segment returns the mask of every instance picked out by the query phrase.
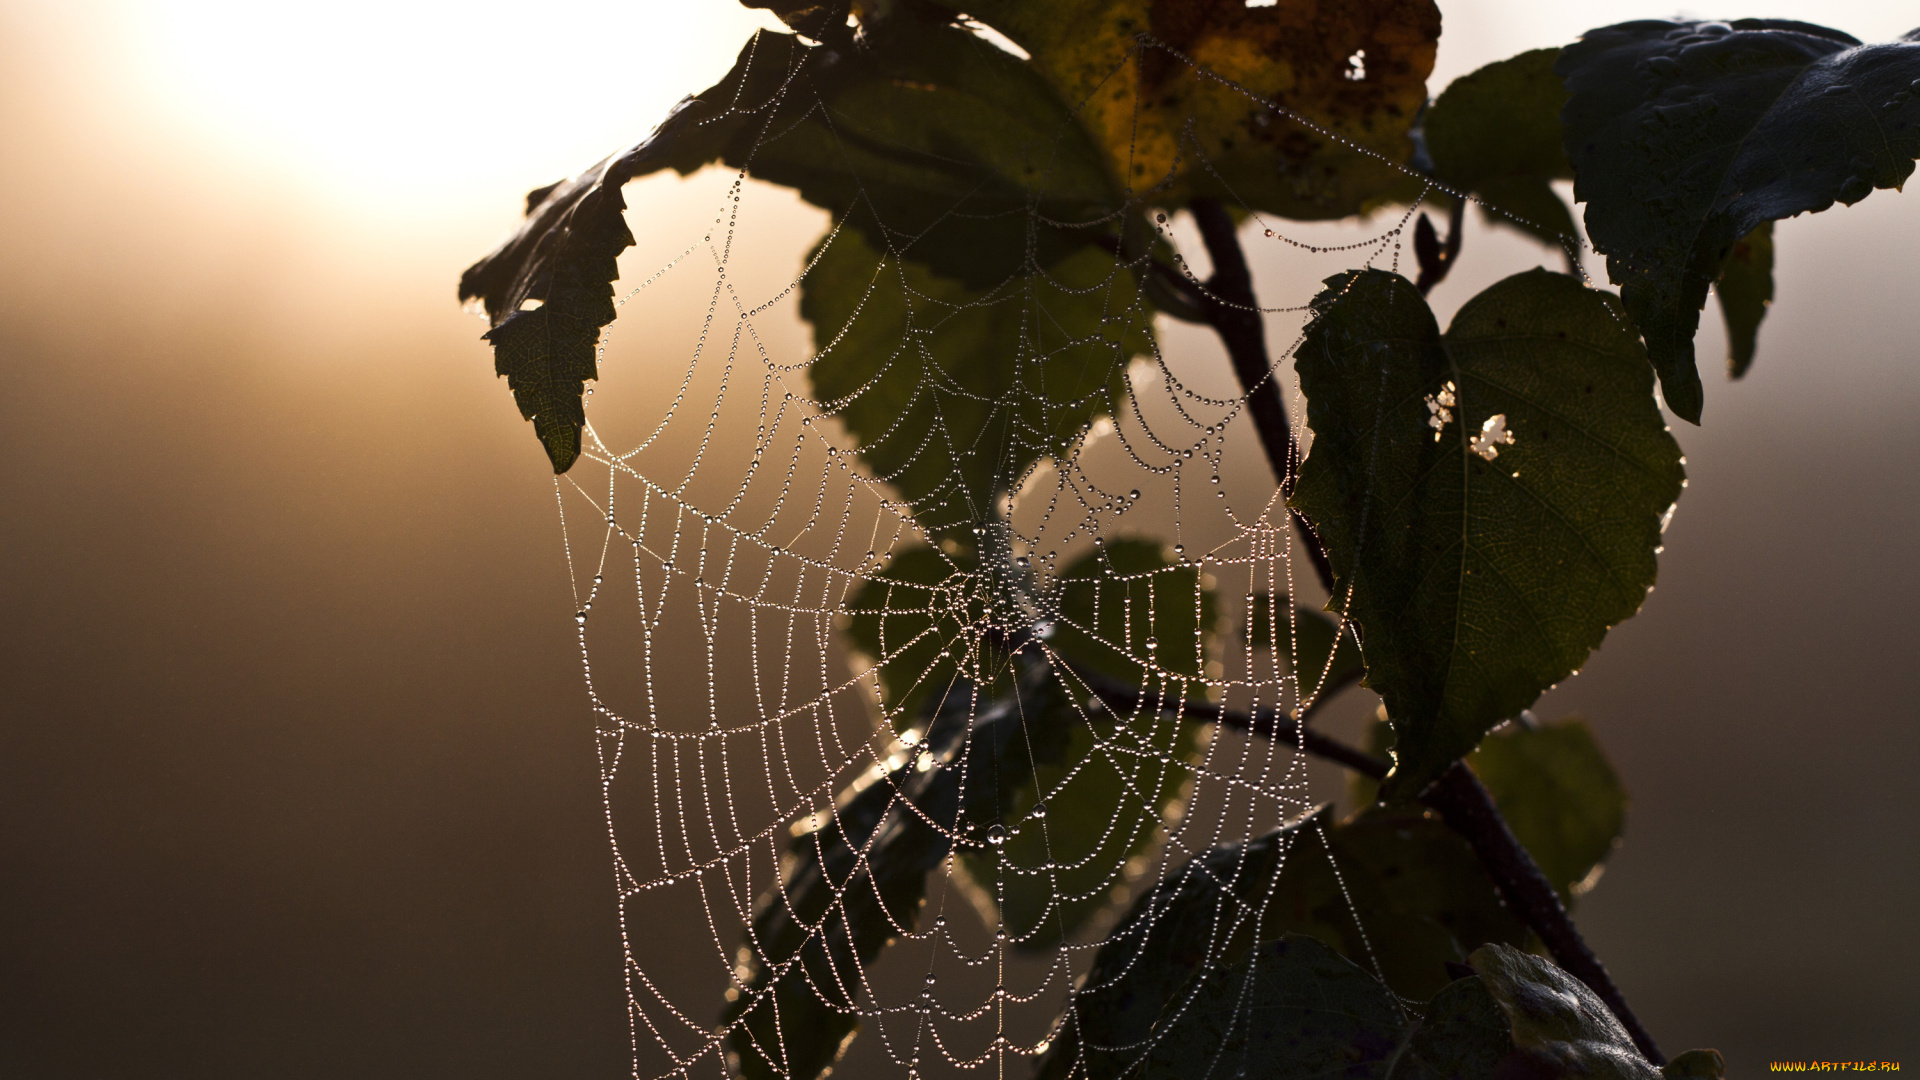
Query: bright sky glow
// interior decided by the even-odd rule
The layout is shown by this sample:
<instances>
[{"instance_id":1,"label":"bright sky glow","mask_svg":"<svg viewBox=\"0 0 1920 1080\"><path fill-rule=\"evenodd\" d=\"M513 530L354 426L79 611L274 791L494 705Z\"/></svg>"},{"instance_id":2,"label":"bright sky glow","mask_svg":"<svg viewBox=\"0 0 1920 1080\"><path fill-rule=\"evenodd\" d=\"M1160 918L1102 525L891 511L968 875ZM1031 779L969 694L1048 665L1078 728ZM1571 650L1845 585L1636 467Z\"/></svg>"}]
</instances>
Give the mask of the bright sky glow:
<instances>
[{"instance_id":1,"label":"bright sky glow","mask_svg":"<svg viewBox=\"0 0 1920 1080\"><path fill-rule=\"evenodd\" d=\"M568 175L649 131L674 101L717 80L755 26L777 26L769 14L726 0L553 0L537 5L501 0L332 0L325 4L261 3L256 0L75 0L54 11L92 24L85 32L120 55L131 90L166 120L208 139L221 155L255 162L364 211L383 205L406 217L465 211L511 191ZM1671 0L1442 1L1446 30L1432 89L1476 66L1526 48L1568 40L1583 29L1624 19L1674 14ZM1765 13L1823 21L1872 41L1895 36L1920 19L1907 0L1775 0Z\"/></svg>"},{"instance_id":2,"label":"bright sky glow","mask_svg":"<svg viewBox=\"0 0 1920 1080\"><path fill-rule=\"evenodd\" d=\"M631 0L553 0L537 5L489 0L331 0L324 4L261 3L244 0L107 0L106 22L127 52L144 97L241 155L302 174L314 186L358 202L381 201L415 210L488 198L570 174L649 131L674 101L723 75L753 28L771 23L767 15L721 0L674 4Z\"/></svg>"}]
</instances>

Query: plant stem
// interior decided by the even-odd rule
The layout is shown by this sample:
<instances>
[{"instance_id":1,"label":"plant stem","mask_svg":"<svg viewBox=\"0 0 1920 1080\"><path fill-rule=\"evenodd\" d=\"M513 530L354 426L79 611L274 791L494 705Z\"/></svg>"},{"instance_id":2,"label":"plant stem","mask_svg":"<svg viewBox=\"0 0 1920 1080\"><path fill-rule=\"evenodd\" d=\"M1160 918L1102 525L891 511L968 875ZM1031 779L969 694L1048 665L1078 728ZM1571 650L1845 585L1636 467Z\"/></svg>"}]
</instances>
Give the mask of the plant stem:
<instances>
[{"instance_id":1,"label":"plant stem","mask_svg":"<svg viewBox=\"0 0 1920 1080\"><path fill-rule=\"evenodd\" d=\"M1505 902L1540 938L1559 965L1587 985L1615 1015L1643 1055L1658 1066L1666 1060L1574 925L1556 890L1514 834L1487 791L1463 761L1457 761L1419 797L1472 846ZM1300 458L1268 356L1251 278L1231 215L1218 201L1199 197L1190 204L1215 269L1202 294L1202 310L1226 348L1248 402L1249 411L1284 495L1290 497ZM1186 701L1132 688L1108 686L1114 704L1125 709L1150 709L1263 735L1336 762L1377 780L1388 775L1391 763L1304 727L1306 716L1285 720L1272 710L1239 713L1208 702ZM1288 508L1308 555L1329 595L1334 595L1334 578L1323 547L1303 516ZM1454 214L1444 256L1434 260L1441 276L1458 251L1462 215ZM1106 680L1088 681L1097 692Z\"/></svg>"},{"instance_id":2,"label":"plant stem","mask_svg":"<svg viewBox=\"0 0 1920 1080\"><path fill-rule=\"evenodd\" d=\"M1667 1061L1630 1008L1605 968L1580 935L1557 892L1511 830L1485 786L1463 761L1456 761L1419 798L1438 813L1453 830L1468 841L1495 882L1507 907L1535 931L1559 965L1587 985L1612 1011L1643 1055L1656 1066Z\"/></svg>"},{"instance_id":3,"label":"plant stem","mask_svg":"<svg viewBox=\"0 0 1920 1080\"><path fill-rule=\"evenodd\" d=\"M1301 456L1287 418L1284 399L1267 352L1263 323L1253 291L1250 273L1230 214L1217 200L1196 197L1190 205L1214 268L1201 296L1204 315L1225 346L1247 401L1249 413L1284 497L1291 498ZM1303 515L1289 507L1288 512L1322 586L1333 596L1334 577L1322 545Z\"/></svg>"}]
</instances>

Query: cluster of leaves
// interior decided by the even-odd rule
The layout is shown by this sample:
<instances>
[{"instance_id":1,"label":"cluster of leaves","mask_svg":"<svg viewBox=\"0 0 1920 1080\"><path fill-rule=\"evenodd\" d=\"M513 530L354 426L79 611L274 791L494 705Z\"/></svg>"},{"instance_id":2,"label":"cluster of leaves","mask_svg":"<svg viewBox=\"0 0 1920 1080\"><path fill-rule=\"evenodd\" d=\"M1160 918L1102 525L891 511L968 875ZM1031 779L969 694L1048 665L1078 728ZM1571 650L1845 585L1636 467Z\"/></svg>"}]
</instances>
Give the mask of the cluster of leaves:
<instances>
[{"instance_id":1,"label":"cluster of leaves","mask_svg":"<svg viewBox=\"0 0 1920 1080\"><path fill-rule=\"evenodd\" d=\"M804 835L749 931L727 1015L732 1060L747 1077L817 1077L857 1030L865 966L916 925L929 874L950 858L981 886L985 917L1016 947L1050 949L1095 923L1121 866L1142 857L1189 774L1195 729L1164 707L1102 710L1097 685L1152 687L1162 702L1197 693L1219 614L1199 572L1145 537L1117 540L1042 574L1011 557L1004 503L1037 464L1071 455L1095 420L1124 408L1127 363L1152 351L1154 317L1205 318L1165 287L1173 256L1152 216L1206 199L1297 220L1340 218L1390 203L1478 201L1496 221L1575 252L1573 214L1551 185L1569 178L1620 297L1541 269L1508 277L1467 302L1444 333L1413 283L1373 268L1328 278L1296 362L1315 440L1290 502L1312 524L1334 574L1331 618L1270 596L1245 613L1245 639L1323 688L1361 678L1383 698L1394 769L1345 822L1323 810L1268 836L1200 855L1140 898L1102 949L1039 1065L1043 1077L1323 1072L1378 1076L1657 1073L1586 986L1522 951L1532 941L1464 840L1413 800L1463 756L1565 903L1589 885L1622 830L1626 796L1584 724L1503 725L1572 672L1653 587L1661 532L1684 483L1683 461L1652 396L1697 423L1703 399L1691 342L1710 286L1719 292L1736 377L1749 366L1772 286L1772 221L1903 184L1920 152L1920 33L1876 47L1819 27L1770 20L1629 22L1488 66L1427 99L1440 15L1431 0L1286 1L1254 8L1233 0L883 0L759 0L795 32L756 34L718 85L681 103L651 137L573 180L531 193L525 227L462 278L461 295L485 305L497 364L559 473L582 454L582 399L627 232L620 186L648 172L721 164L796 192L834 217L802 280L800 311L813 327L812 405L842 418L867 469L909 505L927 543L901 551L847 604L850 643L867 657L908 763L842 796L827 825ZM1718 1075L1717 1054L1695 1052L1666 1067L1667 1077ZM1026 55L985 40L985 25Z\"/></svg>"},{"instance_id":2,"label":"cluster of leaves","mask_svg":"<svg viewBox=\"0 0 1920 1080\"><path fill-rule=\"evenodd\" d=\"M1198 1075L1295 1076L1337 1075L1380 1078L1599 1075L1638 1079L1723 1076L1724 1064L1715 1051L1691 1051L1658 1070L1641 1055L1617 1020L1591 990L1548 962L1500 940L1503 911L1483 911L1487 925L1472 925L1474 892L1452 888L1470 872L1471 855L1452 868L1431 856L1445 846L1415 842L1424 819L1368 816L1335 827L1324 812L1246 843L1218 848L1189 862L1137 902L1102 950L1038 1066L1042 1080ZM1329 860L1394 894L1372 898L1385 936L1368 926L1378 956L1397 946L1451 944L1474 930L1488 939L1459 962L1403 971L1337 943L1354 935L1346 907L1323 902L1332 885ZM1456 919L1444 929L1433 917ZM1345 927L1322 924L1329 914Z\"/></svg>"}]
</instances>

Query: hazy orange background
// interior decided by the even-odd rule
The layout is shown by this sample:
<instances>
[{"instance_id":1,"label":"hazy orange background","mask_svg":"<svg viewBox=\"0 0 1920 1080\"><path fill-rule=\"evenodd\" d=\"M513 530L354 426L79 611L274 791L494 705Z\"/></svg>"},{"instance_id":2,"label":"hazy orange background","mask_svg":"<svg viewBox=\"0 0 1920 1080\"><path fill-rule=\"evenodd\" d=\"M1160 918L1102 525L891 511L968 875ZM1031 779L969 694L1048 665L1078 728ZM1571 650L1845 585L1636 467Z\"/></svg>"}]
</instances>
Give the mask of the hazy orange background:
<instances>
[{"instance_id":1,"label":"hazy orange background","mask_svg":"<svg viewBox=\"0 0 1920 1080\"><path fill-rule=\"evenodd\" d=\"M759 17L730 4L335 4L283 11L233 3L0 3L0 446L0 1073L10 1077L624 1075L627 1053L611 880L548 467L452 293L456 274L514 223L521 194L643 134L674 99L715 79ZM1920 711L1910 684L1920 648L1920 356L1920 201L1881 191L1859 206L1779 226L1779 294L1748 381L1710 384L1706 428L1679 430L1692 473L1648 608L1538 711L1591 715L1635 796L1627 844L1579 913L1582 927L1665 1046L1718 1045L1743 1076L1775 1058L1920 1059ZM1442 3L1448 27L1433 88L1480 63L1658 7ZM1798 2L1769 10L1884 40L1920 21L1911 4ZM1488 280L1547 256L1479 230L1435 305L1448 310ZM636 231L674 226L707 196L668 179L630 188ZM800 210L763 224L773 278L810 238L814 220ZM1274 293L1310 286L1277 263L1255 268ZM1711 311L1700 351L1711 366L1722 345Z\"/></svg>"}]
</instances>

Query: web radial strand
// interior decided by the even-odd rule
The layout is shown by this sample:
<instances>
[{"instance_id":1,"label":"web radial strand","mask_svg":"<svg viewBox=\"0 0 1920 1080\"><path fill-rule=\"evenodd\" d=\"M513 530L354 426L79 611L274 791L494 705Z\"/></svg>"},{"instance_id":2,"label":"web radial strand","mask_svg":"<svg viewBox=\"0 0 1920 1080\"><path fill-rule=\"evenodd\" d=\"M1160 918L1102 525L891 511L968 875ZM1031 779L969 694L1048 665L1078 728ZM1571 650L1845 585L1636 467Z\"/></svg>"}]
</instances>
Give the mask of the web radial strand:
<instances>
[{"instance_id":1,"label":"web radial strand","mask_svg":"<svg viewBox=\"0 0 1920 1080\"><path fill-rule=\"evenodd\" d=\"M1124 976L1165 915L1154 884L1312 812L1317 802L1298 746L1194 723L1182 703L1297 715L1337 688L1336 653L1306 648L1325 594L1305 560L1232 368L1211 332L1161 313L1153 275L1168 275L1206 299L1210 272L1191 219L1160 204L1175 177L1149 175L1079 226L1049 218L1042 168L1023 207L982 210L961 197L931 221L888 221L887 177L853 169L836 178L855 208L828 215L760 179L747 167L651 177L626 189L637 247L622 258L620 316L603 336L581 460L557 485L569 599L599 764L636 1077L813 1074L818 1059L859 1076L1005 1075L1078 1031L1074 1000ZM1366 220L1304 225L1252 210L1241 227L1270 341L1297 343L1319 281L1358 262L1396 264L1417 205ZM1258 925L1272 889L1233 892L1206 947L1209 963L1228 960L1237 927ZM958 221L978 236L989 269L929 264L927 245ZM1054 236L1133 230L1128 254L1053 254ZM1147 41L1127 64L1150 52L1195 80L1221 80L1175 50ZM1277 123L1346 143L1345 137L1246 91ZM1297 383L1280 363L1296 446L1310 442ZM880 137L828 117L851 162ZM1157 1036L1081 1050L1143 1060ZM1326 861L1326 845L1301 838L1278 857ZM1206 141L1186 139L1180 160L1211 171ZM1116 706L1118 687L1163 707ZM806 107L807 84L782 91Z\"/></svg>"}]
</instances>

